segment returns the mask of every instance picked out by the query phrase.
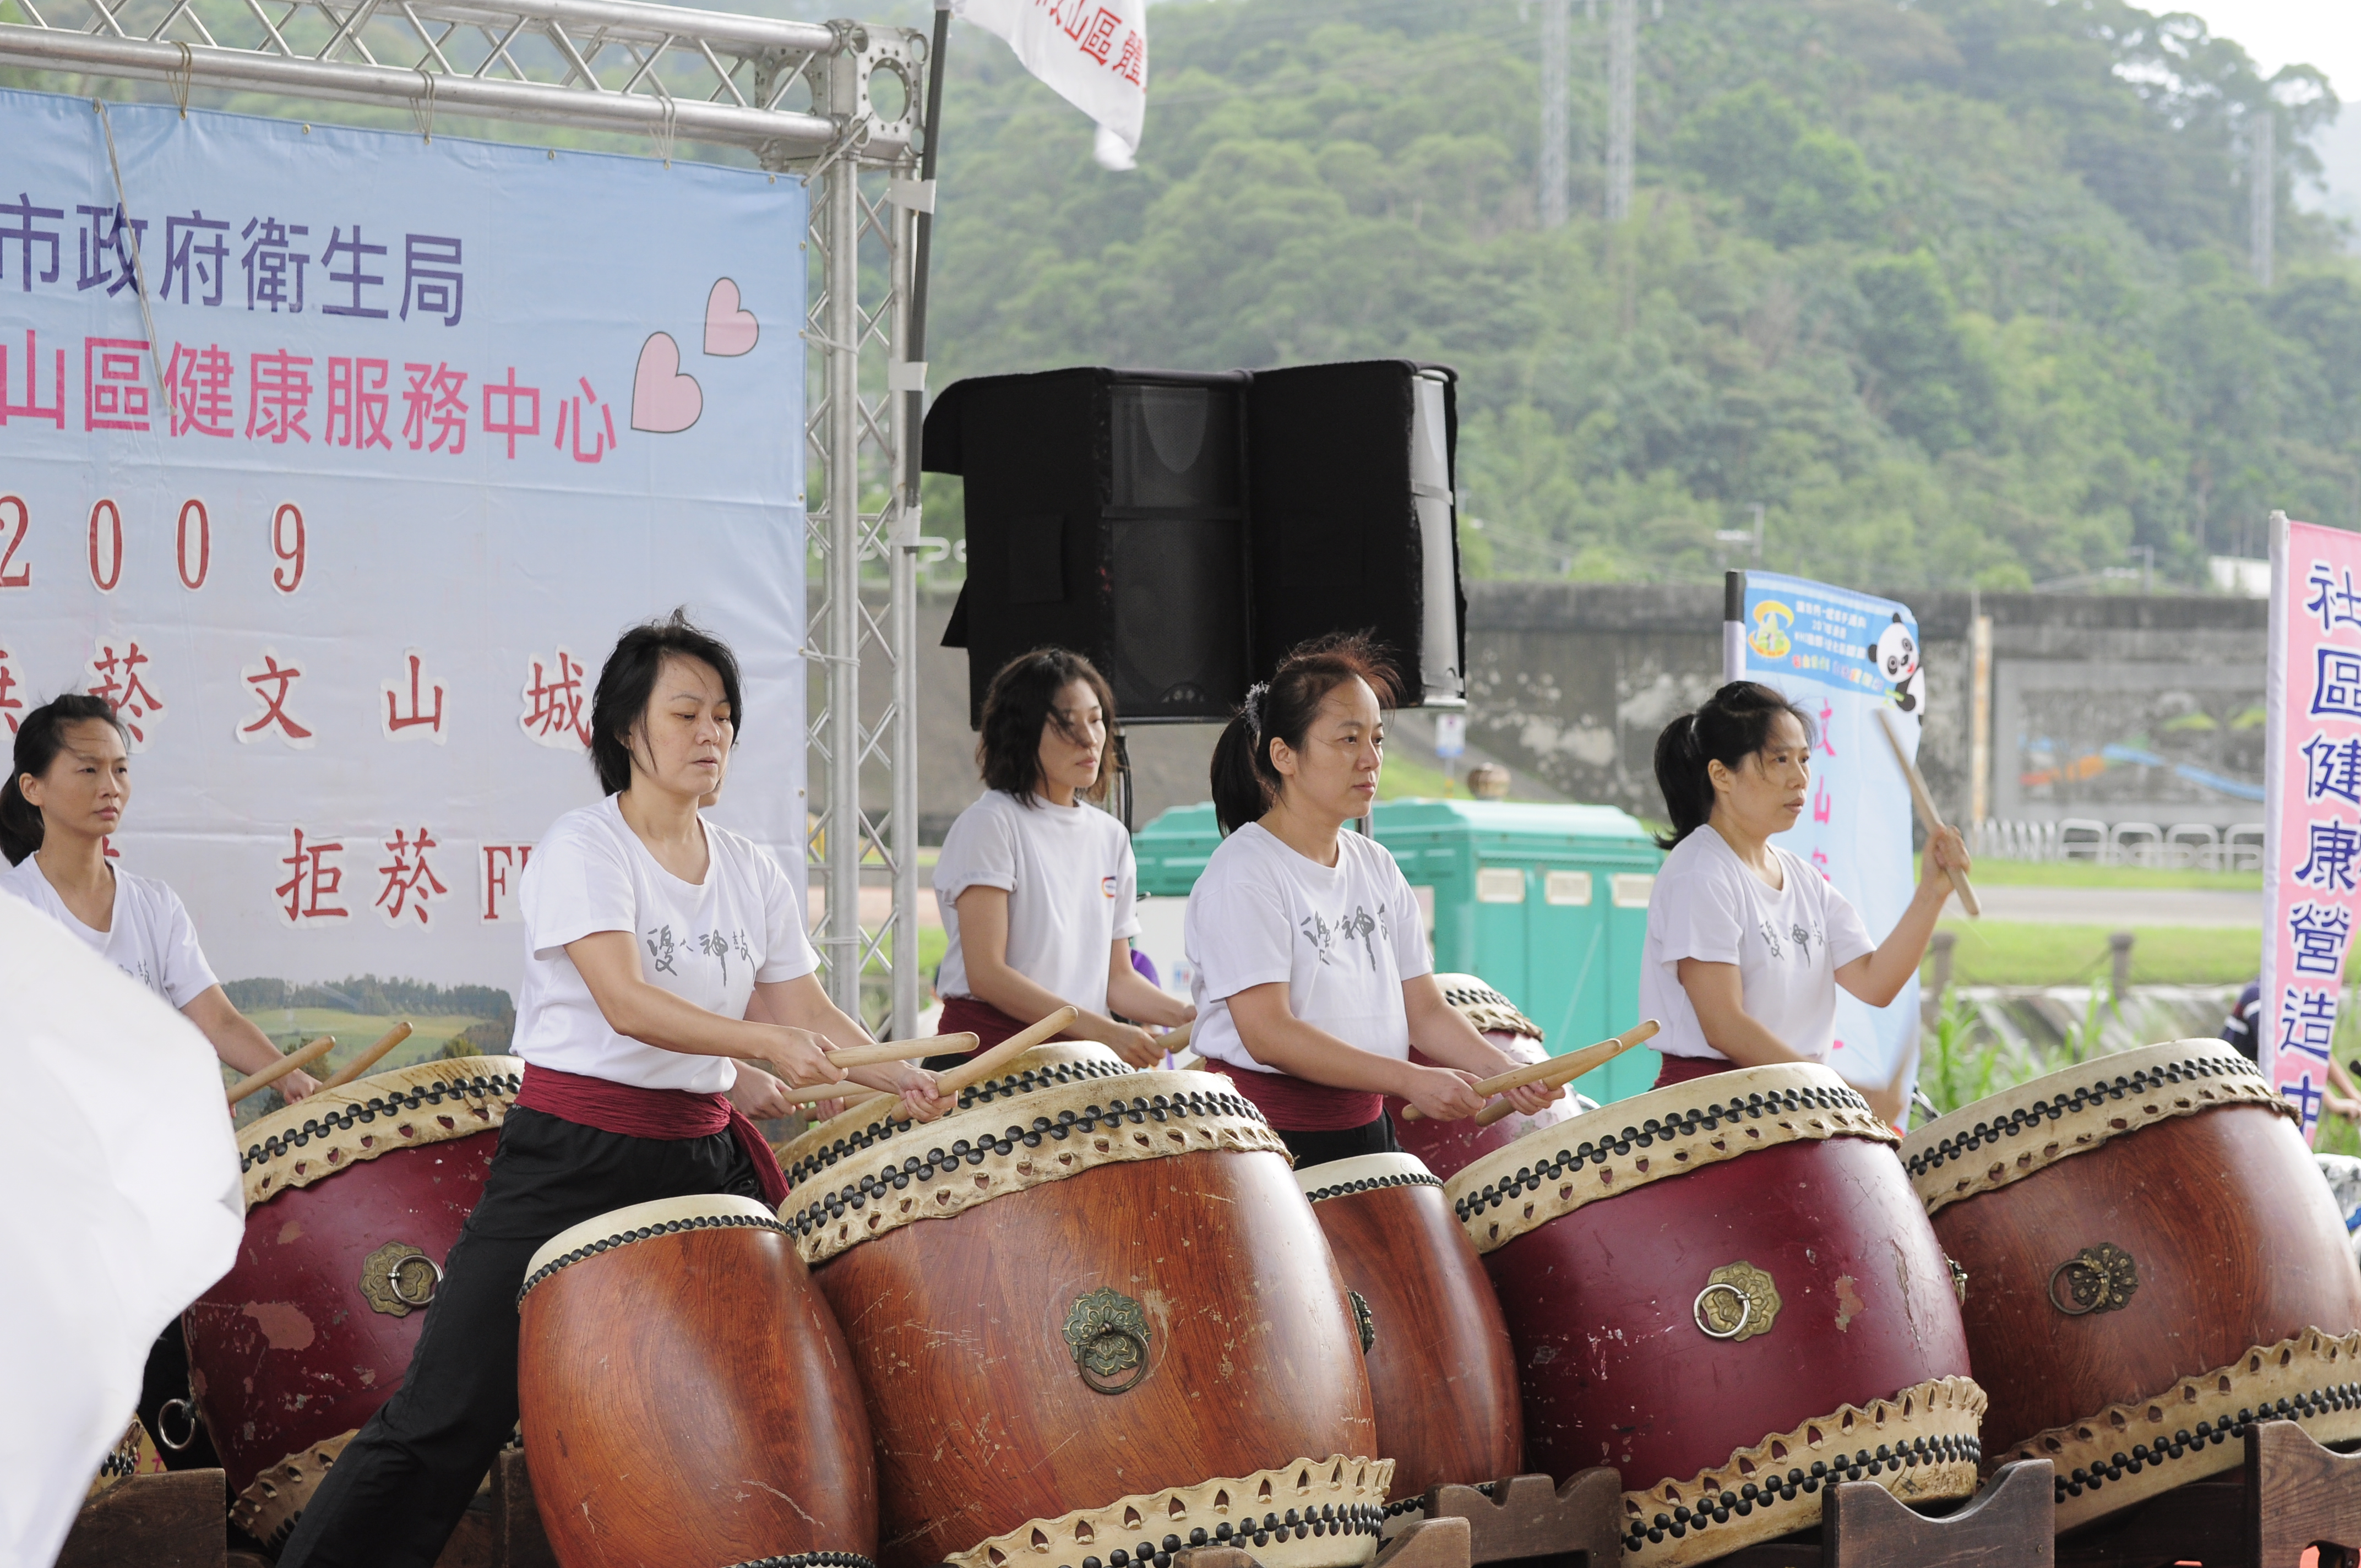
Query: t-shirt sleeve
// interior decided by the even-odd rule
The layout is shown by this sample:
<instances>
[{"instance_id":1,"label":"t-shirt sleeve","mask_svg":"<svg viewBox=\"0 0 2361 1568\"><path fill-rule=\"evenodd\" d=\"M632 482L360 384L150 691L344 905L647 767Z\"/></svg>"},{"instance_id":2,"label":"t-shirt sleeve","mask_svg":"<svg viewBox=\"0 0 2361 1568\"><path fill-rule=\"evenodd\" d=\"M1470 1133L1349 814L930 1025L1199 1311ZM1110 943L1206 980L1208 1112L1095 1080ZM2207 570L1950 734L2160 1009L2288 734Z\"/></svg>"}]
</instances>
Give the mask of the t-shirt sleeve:
<instances>
[{"instance_id":1,"label":"t-shirt sleeve","mask_svg":"<svg viewBox=\"0 0 2361 1568\"><path fill-rule=\"evenodd\" d=\"M1740 961L1742 929L1739 894L1704 866L1693 862L1670 875L1659 874L1652 890L1648 917L1651 935L1656 938L1662 966L1670 970L1683 959L1734 964Z\"/></svg>"},{"instance_id":2,"label":"t-shirt sleeve","mask_svg":"<svg viewBox=\"0 0 2361 1568\"><path fill-rule=\"evenodd\" d=\"M765 943L763 960L754 976L758 983L772 983L797 979L817 970L818 959L804 927L805 907L793 883L775 857L765 848L744 841L752 861L753 880L763 897Z\"/></svg>"},{"instance_id":3,"label":"t-shirt sleeve","mask_svg":"<svg viewBox=\"0 0 2361 1568\"><path fill-rule=\"evenodd\" d=\"M1244 865L1203 875L1191 894L1187 922L1194 936L1191 955L1201 971L1203 999L1219 1002L1254 986L1291 979L1292 938L1283 894L1262 866Z\"/></svg>"},{"instance_id":4,"label":"t-shirt sleeve","mask_svg":"<svg viewBox=\"0 0 2361 1568\"><path fill-rule=\"evenodd\" d=\"M939 901L953 903L970 886L982 885L1014 891L1016 883L1016 827L988 796L961 813L947 834L933 879Z\"/></svg>"},{"instance_id":5,"label":"t-shirt sleeve","mask_svg":"<svg viewBox=\"0 0 2361 1568\"><path fill-rule=\"evenodd\" d=\"M185 1006L216 984L217 980L203 955L189 915L177 894L165 887L156 936L163 995L175 1010Z\"/></svg>"},{"instance_id":6,"label":"t-shirt sleeve","mask_svg":"<svg viewBox=\"0 0 2361 1568\"><path fill-rule=\"evenodd\" d=\"M1126 834L1122 843L1111 935L1114 939L1130 939L1136 938L1142 928L1137 907L1137 875L1136 858Z\"/></svg>"},{"instance_id":7,"label":"t-shirt sleeve","mask_svg":"<svg viewBox=\"0 0 2361 1568\"><path fill-rule=\"evenodd\" d=\"M1406 981L1433 971L1432 957L1415 893L1391 856L1387 857L1392 885L1388 903L1391 938L1399 976Z\"/></svg>"},{"instance_id":8,"label":"t-shirt sleeve","mask_svg":"<svg viewBox=\"0 0 2361 1568\"><path fill-rule=\"evenodd\" d=\"M1877 949L1854 905L1834 884L1822 880L1825 894L1824 916L1827 946L1832 967L1839 969L1859 958L1873 952ZM1818 875L1806 865L1801 874Z\"/></svg>"},{"instance_id":9,"label":"t-shirt sleeve","mask_svg":"<svg viewBox=\"0 0 2361 1568\"><path fill-rule=\"evenodd\" d=\"M587 831L573 824L564 824L534 850L520 888L518 902L531 953L537 959L551 959L570 942L596 932L615 931L636 935L638 912L630 876L620 849L603 834Z\"/></svg>"}]
</instances>

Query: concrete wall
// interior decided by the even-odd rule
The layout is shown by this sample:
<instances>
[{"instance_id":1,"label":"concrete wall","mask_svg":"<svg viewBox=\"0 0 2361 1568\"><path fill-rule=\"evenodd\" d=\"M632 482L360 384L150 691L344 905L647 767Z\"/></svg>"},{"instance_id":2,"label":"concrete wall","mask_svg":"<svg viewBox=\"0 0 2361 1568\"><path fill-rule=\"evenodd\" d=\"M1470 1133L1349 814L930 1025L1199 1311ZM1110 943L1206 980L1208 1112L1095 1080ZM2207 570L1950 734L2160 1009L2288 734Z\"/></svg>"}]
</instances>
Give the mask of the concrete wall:
<instances>
[{"instance_id":1,"label":"concrete wall","mask_svg":"<svg viewBox=\"0 0 2361 1568\"><path fill-rule=\"evenodd\" d=\"M2235 726L2262 698L2267 614L2263 601L2213 598L1990 596L1980 603L1993 623L1994 761L1996 814L2181 822L2258 820L2259 806L2224 798L2158 768L2125 765L2077 785L2026 790L2013 782L2042 762L2021 747L2017 732L2054 740L2068 757L2143 734L2155 751L2225 775L2260 777L2260 730ZM1469 747L1506 762L1519 778L1519 795L1613 804L1652 818L1664 816L1650 761L1658 730L1719 684L1719 587L1491 582L1468 586L1472 676ZM978 793L967 707L967 655L939 646L952 600L946 593L921 600L918 616L920 814L932 837ZM1891 595L1914 606L1923 635L1930 698L1921 764L1945 814L1964 820L1968 805L1970 595L1920 592ZM1140 825L1170 806L1202 800L1215 726L1134 727L1129 736ZM1400 751L1431 761L1423 721L1410 714L1395 728ZM864 707L872 721L883 705L882 681L868 684ZM882 773L865 786L873 806L886 799Z\"/></svg>"}]
</instances>

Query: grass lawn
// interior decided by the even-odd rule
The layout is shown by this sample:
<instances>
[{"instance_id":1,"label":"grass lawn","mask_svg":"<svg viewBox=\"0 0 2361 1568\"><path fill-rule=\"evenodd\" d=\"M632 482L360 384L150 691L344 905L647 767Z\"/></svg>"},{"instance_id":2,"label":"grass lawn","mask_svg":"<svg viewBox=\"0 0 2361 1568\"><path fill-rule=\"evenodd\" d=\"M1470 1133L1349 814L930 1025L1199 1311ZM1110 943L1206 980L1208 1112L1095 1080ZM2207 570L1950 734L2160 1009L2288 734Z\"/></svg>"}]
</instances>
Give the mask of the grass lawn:
<instances>
[{"instance_id":1,"label":"grass lawn","mask_svg":"<svg viewBox=\"0 0 2361 1568\"><path fill-rule=\"evenodd\" d=\"M2084 861L2028 861L1981 859L1976 861L1971 878L1978 884L2124 889L2212 889L2258 892L2262 884L2261 872L2212 872L2194 870L2157 870L2126 866L2104 866Z\"/></svg>"},{"instance_id":2,"label":"grass lawn","mask_svg":"<svg viewBox=\"0 0 2361 1568\"><path fill-rule=\"evenodd\" d=\"M2073 984L2109 978L2112 961L2108 927L1981 920L1943 922L1941 928L1957 933L1951 977L1954 984L2041 985ZM2139 927L2132 956L2132 983L2244 983L2258 972L2260 951L2260 927ZM1922 968L1922 978L1931 975L1931 966Z\"/></svg>"},{"instance_id":3,"label":"grass lawn","mask_svg":"<svg viewBox=\"0 0 2361 1568\"><path fill-rule=\"evenodd\" d=\"M247 1014L283 1052L329 1034L337 1041L324 1066L317 1063L306 1070L323 1079L380 1038L401 1018L361 1014L328 1009L268 1008ZM451 1038L481 1020L468 1016L407 1014L413 1034L370 1070L384 1070L439 1057Z\"/></svg>"}]
</instances>

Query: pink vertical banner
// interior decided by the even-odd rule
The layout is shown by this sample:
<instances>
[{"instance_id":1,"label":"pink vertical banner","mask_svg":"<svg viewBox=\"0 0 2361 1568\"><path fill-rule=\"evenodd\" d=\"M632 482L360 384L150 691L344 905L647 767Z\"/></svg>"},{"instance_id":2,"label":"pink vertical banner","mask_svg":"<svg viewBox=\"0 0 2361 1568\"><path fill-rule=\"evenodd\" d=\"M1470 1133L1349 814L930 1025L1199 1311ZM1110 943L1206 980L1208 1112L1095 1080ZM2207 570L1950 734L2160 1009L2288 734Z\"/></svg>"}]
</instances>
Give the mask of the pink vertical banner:
<instances>
[{"instance_id":1,"label":"pink vertical banner","mask_svg":"<svg viewBox=\"0 0 2361 1568\"><path fill-rule=\"evenodd\" d=\"M2268 1022L2258 1041L2264 1072L2301 1112L2307 1139L2312 1135L2328 1083L2348 943L2361 891L2361 534L2274 516L2267 711L2265 912L2260 986Z\"/></svg>"}]
</instances>

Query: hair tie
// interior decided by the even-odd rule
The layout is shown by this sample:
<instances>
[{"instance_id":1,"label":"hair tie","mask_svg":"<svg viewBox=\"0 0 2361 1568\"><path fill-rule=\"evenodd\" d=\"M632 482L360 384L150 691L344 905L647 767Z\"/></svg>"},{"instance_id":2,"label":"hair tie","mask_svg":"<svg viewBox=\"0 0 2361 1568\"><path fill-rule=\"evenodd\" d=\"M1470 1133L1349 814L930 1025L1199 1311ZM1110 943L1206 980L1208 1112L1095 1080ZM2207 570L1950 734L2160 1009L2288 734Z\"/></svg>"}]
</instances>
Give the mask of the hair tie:
<instances>
[{"instance_id":1,"label":"hair tie","mask_svg":"<svg viewBox=\"0 0 2361 1568\"><path fill-rule=\"evenodd\" d=\"M1246 695L1241 710L1241 716L1253 733L1259 738L1263 729L1263 704L1269 691L1269 684L1266 682L1253 685Z\"/></svg>"}]
</instances>

